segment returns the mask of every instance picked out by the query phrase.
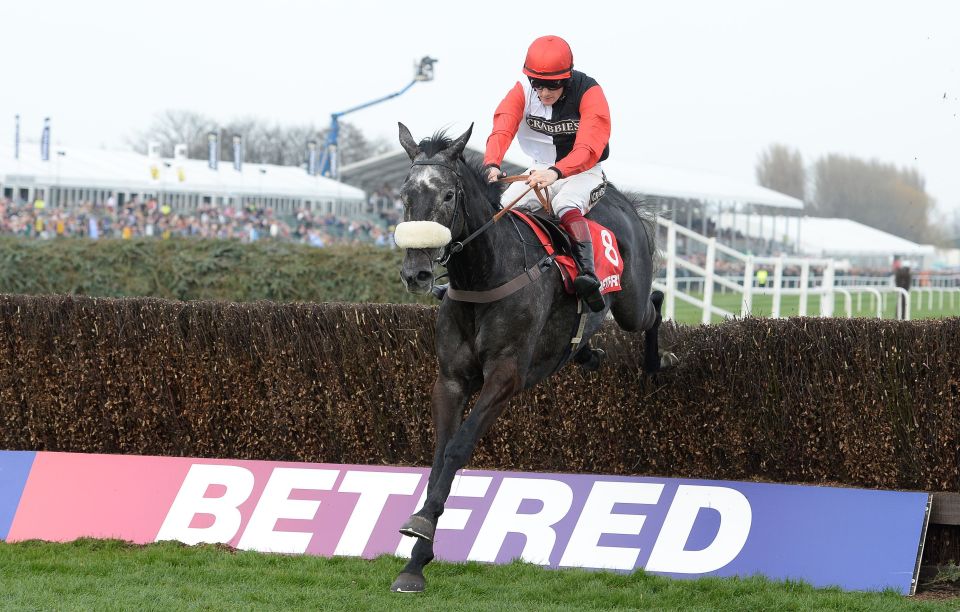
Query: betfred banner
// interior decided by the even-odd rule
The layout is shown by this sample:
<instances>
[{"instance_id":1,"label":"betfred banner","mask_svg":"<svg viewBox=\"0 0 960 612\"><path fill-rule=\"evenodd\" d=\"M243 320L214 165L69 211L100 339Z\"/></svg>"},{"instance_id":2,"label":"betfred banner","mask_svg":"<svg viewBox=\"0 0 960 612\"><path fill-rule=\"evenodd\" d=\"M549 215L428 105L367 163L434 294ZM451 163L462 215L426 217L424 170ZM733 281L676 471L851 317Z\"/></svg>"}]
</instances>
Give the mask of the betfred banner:
<instances>
[{"instance_id":1,"label":"betfred banner","mask_svg":"<svg viewBox=\"0 0 960 612\"><path fill-rule=\"evenodd\" d=\"M836 585L851 590L891 589L912 594L929 506L929 494L921 493L721 481L464 470L458 474L437 530L435 549L439 560L505 563L517 558L552 568L577 567L631 571L636 569L676 577L764 575L774 579L802 579L816 586ZM414 541L396 532L405 519L422 505L429 470L417 468L54 453L0 452L0 538L12 541L33 539L67 541L82 537L119 538L139 543L167 540L220 543L257 551L372 557L382 554L409 555Z\"/></svg>"}]
</instances>

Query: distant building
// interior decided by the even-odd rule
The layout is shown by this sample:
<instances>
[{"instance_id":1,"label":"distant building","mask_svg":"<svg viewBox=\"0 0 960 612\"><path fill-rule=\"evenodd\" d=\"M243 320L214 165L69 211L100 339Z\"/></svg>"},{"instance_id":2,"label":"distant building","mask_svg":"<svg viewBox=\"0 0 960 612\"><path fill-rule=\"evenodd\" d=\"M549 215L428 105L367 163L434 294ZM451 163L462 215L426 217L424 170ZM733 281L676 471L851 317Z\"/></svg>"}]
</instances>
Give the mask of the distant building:
<instances>
[{"instance_id":1,"label":"distant building","mask_svg":"<svg viewBox=\"0 0 960 612\"><path fill-rule=\"evenodd\" d=\"M49 161L42 161L39 154L30 157L22 146L20 159L15 159L10 152L0 153L0 195L13 201L30 202L40 199L49 207L67 207L85 202L106 203L111 197L118 206L134 199L155 198L175 210L188 211L206 205L241 207L247 205L272 209L281 214L290 214L302 208L318 213L349 217L361 213L367 197L362 190L321 176L311 176L299 167L244 163L240 172L228 163L221 163L218 170L209 169L207 160L188 159L184 156L164 158L131 152L63 147L54 148Z\"/></svg>"}]
</instances>

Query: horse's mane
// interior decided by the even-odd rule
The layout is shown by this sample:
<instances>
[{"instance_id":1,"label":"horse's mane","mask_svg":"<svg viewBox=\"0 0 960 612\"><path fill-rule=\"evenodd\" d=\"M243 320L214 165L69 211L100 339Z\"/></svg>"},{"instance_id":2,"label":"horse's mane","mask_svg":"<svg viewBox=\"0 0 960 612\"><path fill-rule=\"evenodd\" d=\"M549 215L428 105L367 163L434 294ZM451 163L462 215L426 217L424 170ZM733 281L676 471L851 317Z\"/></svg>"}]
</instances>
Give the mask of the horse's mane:
<instances>
[{"instance_id":1,"label":"horse's mane","mask_svg":"<svg viewBox=\"0 0 960 612\"><path fill-rule=\"evenodd\" d=\"M490 204L492 208L498 209L501 195L505 189L506 185L499 183L488 183L483 169L483 156L472 151L467 150L460 166L468 170L463 178L471 177L473 182L480 193ZM418 146L422 153L429 158L449 148L453 141L444 128L435 132L432 136L422 139Z\"/></svg>"},{"instance_id":2,"label":"horse's mane","mask_svg":"<svg viewBox=\"0 0 960 612\"><path fill-rule=\"evenodd\" d=\"M418 147L423 154L428 158L432 157L437 154L446 149L452 144L453 139L447 135L445 129L440 129L431 136L427 137L420 141Z\"/></svg>"}]
</instances>

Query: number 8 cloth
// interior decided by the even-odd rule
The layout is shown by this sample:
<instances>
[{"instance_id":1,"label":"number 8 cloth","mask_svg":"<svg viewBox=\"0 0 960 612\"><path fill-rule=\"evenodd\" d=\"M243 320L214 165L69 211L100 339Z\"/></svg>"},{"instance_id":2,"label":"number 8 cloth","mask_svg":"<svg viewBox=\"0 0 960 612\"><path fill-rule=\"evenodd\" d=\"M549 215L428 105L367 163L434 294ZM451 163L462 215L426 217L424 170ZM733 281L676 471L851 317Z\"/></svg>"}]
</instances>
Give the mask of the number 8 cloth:
<instances>
[{"instance_id":1,"label":"number 8 cloth","mask_svg":"<svg viewBox=\"0 0 960 612\"><path fill-rule=\"evenodd\" d=\"M594 263L597 276L601 284L600 291L604 294L621 290L621 277L624 267L623 260L619 252L617 241L612 231L602 225L586 218L590 230L593 247ZM574 294L573 283L579 273L572 257L565 255L558 255L555 260L562 274L567 293ZM552 242L544 230L525 213L512 209L508 212L515 214L528 224L533 230L548 254L555 252Z\"/></svg>"}]
</instances>

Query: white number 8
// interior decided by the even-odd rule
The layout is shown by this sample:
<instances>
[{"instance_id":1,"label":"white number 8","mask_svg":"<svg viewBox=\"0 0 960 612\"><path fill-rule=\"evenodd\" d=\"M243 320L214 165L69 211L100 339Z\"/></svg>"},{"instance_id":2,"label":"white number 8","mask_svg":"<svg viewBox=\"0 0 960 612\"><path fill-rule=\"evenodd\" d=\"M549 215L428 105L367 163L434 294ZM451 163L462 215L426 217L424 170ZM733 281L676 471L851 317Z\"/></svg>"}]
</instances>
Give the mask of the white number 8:
<instances>
[{"instance_id":1,"label":"white number 8","mask_svg":"<svg viewBox=\"0 0 960 612\"><path fill-rule=\"evenodd\" d=\"M613 244L613 238L610 232L606 229L601 231L601 241L604 247L604 254L608 261L610 261L613 266L618 266L620 262L619 256Z\"/></svg>"}]
</instances>

